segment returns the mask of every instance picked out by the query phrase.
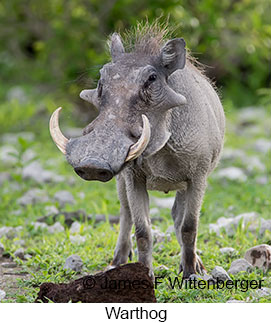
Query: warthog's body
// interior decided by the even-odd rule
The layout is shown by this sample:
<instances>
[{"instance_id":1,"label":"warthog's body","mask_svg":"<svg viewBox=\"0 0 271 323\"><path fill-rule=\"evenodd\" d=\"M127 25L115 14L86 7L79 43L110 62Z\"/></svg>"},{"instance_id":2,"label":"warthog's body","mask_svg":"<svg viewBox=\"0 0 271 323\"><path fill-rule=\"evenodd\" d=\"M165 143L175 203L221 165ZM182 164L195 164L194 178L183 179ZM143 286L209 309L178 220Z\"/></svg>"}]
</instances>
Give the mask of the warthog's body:
<instances>
[{"instance_id":1,"label":"warthog's body","mask_svg":"<svg viewBox=\"0 0 271 323\"><path fill-rule=\"evenodd\" d=\"M152 241L149 214L149 202L147 189L167 192L173 190L177 191L175 202L172 211L177 238L182 248L182 256L180 270L184 272L184 278L195 272L201 272L204 268L196 253L196 240L198 220L208 174L214 169L219 158L223 143L225 122L223 109L217 94L208 80L185 57L185 42L181 39L170 40L161 50L156 37L148 39L148 33L136 51L126 54L118 35L114 34L112 38L111 51L114 62L106 65L101 72L101 82L97 90L86 90L81 93L81 97L100 107L100 116L86 128L83 137L70 140L67 145L67 159L79 175L86 179L109 180L113 175L117 175L117 184L121 208L120 232L112 265L118 265L126 262L132 247L130 235L133 222L135 224L139 261L152 269ZM147 115L151 128L151 134L148 144L135 160L127 162L126 157L130 147L141 134L141 114Z\"/></svg>"},{"instance_id":2,"label":"warthog's body","mask_svg":"<svg viewBox=\"0 0 271 323\"><path fill-rule=\"evenodd\" d=\"M157 190L167 192L171 190L183 189L187 187L187 182L195 177L196 174L204 174L208 175L216 165L222 146L224 134L224 115L222 106L216 93L210 84L202 74L198 72L194 66L188 63L184 69L178 70L169 78L168 82L175 91L185 96L187 100L187 104L181 107L177 107L172 109L167 112L166 120L167 128L171 135L165 146L161 150L151 157L143 161L143 167L144 172L147 177L147 188L151 190Z\"/></svg>"}]
</instances>

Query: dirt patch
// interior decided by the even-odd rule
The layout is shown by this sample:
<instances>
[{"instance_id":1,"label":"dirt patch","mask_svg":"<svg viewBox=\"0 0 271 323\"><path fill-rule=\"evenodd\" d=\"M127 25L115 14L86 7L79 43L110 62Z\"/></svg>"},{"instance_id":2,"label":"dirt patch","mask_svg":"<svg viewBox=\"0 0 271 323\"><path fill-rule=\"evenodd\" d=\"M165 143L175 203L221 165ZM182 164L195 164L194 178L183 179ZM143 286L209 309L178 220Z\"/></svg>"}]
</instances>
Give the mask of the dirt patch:
<instances>
[{"instance_id":1,"label":"dirt patch","mask_svg":"<svg viewBox=\"0 0 271 323\"><path fill-rule=\"evenodd\" d=\"M102 272L92 275L85 276L70 283L66 284L43 283L40 288L36 302L48 302L48 299L57 303L66 303L70 301L74 302L91 303L149 303L156 302L153 283L148 274L149 271L147 267L140 263L130 263L104 272Z\"/></svg>"},{"instance_id":2,"label":"dirt patch","mask_svg":"<svg viewBox=\"0 0 271 323\"><path fill-rule=\"evenodd\" d=\"M29 274L25 272L23 272L21 268L14 262L9 258L4 257L0 257L0 289L4 290L6 293L5 301L15 302L16 300L16 296L18 295L22 295L24 294L24 290L18 286L18 278L28 279L29 278Z\"/></svg>"}]
</instances>

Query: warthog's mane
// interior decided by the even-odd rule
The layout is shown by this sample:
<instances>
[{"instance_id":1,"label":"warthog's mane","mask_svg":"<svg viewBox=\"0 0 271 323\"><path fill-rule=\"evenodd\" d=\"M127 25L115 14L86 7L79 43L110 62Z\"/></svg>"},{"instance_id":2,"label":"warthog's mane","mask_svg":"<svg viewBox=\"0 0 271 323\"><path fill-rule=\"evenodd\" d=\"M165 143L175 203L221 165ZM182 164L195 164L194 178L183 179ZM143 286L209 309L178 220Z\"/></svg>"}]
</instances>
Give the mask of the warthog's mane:
<instances>
[{"instance_id":1,"label":"warthog's mane","mask_svg":"<svg viewBox=\"0 0 271 323\"><path fill-rule=\"evenodd\" d=\"M126 31L120 35L122 39L124 47L126 52L135 54L137 57L144 56L155 56L159 55L161 48L169 39L176 38L174 35L179 27L175 28L170 26L168 22L162 23L158 19L152 23L144 22L140 22L134 27ZM208 78L205 74L205 65L197 61L196 57L193 57L189 49L187 47L187 63L194 68L215 87L214 82ZM110 46L110 38L108 42Z\"/></svg>"},{"instance_id":2,"label":"warthog's mane","mask_svg":"<svg viewBox=\"0 0 271 323\"><path fill-rule=\"evenodd\" d=\"M141 54L150 56L154 56L159 54L161 48L168 39L170 39L173 31L169 27L168 23L160 23L156 21L151 24L147 22L143 23L143 22L139 23L134 27L124 33L122 37L125 48L127 52L132 52L137 54Z\"/></svg>"},{"instance_id":3,"label":"warthog's mane","mask_svg":"<svg viewBox=\"0 0 271 323\"><path fill-rule=\"evenodd\" d=\"M144 22L140 22L134 27L124 32L120 35L122 39L124 47L126 52L130 53L134 53L138 55L150 56L154 56L159 55L162 46L170 39L175 38L174 35L177 29L170 26L168 22L161 23L158 19L152 23ZM189 49L187 49L187 60L198 68L202 71L203 65L196 60L190 53ZM108 43L110 46L111 41L109 37Z\"/></svg>"}]
</instances>

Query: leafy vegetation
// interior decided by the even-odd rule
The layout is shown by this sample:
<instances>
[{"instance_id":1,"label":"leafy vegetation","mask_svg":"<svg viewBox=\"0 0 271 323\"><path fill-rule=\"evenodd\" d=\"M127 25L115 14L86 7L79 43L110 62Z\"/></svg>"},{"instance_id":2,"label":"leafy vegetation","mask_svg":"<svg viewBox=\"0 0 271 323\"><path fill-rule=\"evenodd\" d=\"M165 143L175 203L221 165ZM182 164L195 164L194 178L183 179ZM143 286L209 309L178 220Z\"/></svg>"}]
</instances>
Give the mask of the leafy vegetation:
<instances>
[{"instance_id":1,"label":"leafy vegetation","mask_svg":"<svg viewBox=\"0 0 271 323\"><path fill-rule=\"evenodd\" d=\"M0 62L1 78L10 85L30 83L43 94L55 92L57 96L70 94L72 100L83 87L93 85L98 76L99 67L107 61L106 37L115 30L122 32L126 29L136 25L136 21L148 18L150 22L159 17L161 22L168 19L170 25L175 27L174 35L184 37L190 50L200 61L208 66L207 71L210 77L217 80L219 88L223 87L224 94L231 98L237 106L247 105L257 102L257 89L270 87L270 72L267 67L270 63L271 29L269 16L270 4L268 0L246 0L238 1L224 0L215 2L210 0L169 0L165 1L147 0L108 0L104 1L88 0L50 0L40 3L34 0L2 0L0 6Z\"/></svg>"}]
</instances>

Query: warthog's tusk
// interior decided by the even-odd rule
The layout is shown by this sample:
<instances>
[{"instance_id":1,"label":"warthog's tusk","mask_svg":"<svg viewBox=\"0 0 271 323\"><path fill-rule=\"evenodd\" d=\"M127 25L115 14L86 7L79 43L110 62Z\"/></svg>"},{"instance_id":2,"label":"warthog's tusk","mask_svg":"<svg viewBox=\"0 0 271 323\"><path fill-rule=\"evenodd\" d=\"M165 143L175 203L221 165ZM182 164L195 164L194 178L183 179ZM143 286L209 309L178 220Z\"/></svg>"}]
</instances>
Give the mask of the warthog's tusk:
<instances>
[{"instance_id":1,"label":"warthog's tusk","mask_svg":"<svg viewBox=\"0 0 271 323\"><path fill-rule=\"evenodd\" d=\"M62 133L59 127L59 114L62 108L60 106L59 108L55 110L50 119L49 126L50 133L52 138L56 145L63 154L66 154L66 147L68 140Z\"/></svg>"},{"instance_id":2,"label":"warthog's tusk","mask_svg":"<svg viewBox=\"0 0 271 323\"><path fill-rule=\"evenodd\" d=\"M127 157L125 161L126 162L138 158L143 152L146 148L150 140L151 131L150 128L150 124L148 118L144 115L142 115L143 124L143 128L141 136L139 139L135 144L130 147L128 156Z\"/></svg>"}]
</instances>

